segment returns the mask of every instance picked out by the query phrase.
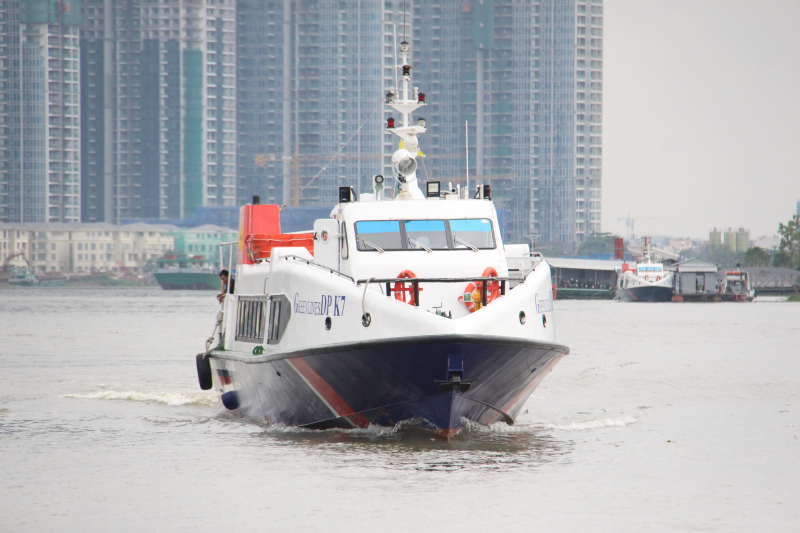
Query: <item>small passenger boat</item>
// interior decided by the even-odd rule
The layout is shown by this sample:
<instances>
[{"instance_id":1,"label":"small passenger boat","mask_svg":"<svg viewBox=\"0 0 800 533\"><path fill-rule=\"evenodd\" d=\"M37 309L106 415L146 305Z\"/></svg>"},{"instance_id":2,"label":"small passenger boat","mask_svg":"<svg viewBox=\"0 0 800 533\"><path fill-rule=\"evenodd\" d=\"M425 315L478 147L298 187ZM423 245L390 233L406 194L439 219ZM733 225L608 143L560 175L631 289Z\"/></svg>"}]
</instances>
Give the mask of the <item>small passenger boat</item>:
<instances>
[{"instance_id":1,"label":"small passenger boat","mask_svg":"<svg viewBox=\"0 0 800 533\"><path fill-rule=\"evenodd\" d=\"M489 186L478 187L473 197L464 189L429 181L423 193L417 178L418 136L426 131L423 121L410 125L411 114L424 105L424 93L409 94L408 43L402 44L402 97L388 94L385 103L402 115L401 125L390 119L388 129L403 141L392 157L396 196L384 197L385 177L374 175L372 192L357 196L351 187L342 187L330 218L315 221L312 233L281 234L278 206L253 203L240 208L240 234L234 282L230 283L218 322L220 333L196 359L201 389L216 389L224 406L233 413L256 420L320 429L395 425L412 420L448 438L470 422L488 424L500 420L512 425L531 394L569 349L556 341L552 284L549 265L523 245L503 245Z\"/></svg>"}]
</instances>

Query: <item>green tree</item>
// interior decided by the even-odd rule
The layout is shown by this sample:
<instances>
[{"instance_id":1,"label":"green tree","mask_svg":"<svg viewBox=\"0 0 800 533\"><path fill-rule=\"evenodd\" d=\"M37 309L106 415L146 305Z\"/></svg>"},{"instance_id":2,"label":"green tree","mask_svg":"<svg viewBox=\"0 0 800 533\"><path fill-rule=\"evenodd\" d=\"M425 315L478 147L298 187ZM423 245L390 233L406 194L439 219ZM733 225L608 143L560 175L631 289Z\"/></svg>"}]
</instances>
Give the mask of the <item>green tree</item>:
<instances>
[{"instance_id":1,"label":"green tree","mask_svg":"<svg viewBox=\"0 0 800 533\"><path fill-rule=\"evenodd\" d=\"M772 265L774 267L787 268L791 268L792 266L791 258L787 252L783 251L779 251L774 254Z\"/></svg>"},{"instance_id":2,"label":"green tree","mask_svg":"<svg viewBox=\"0 0 800 533\"><path fill-rule=\"evenodd\" d=\"M770 266L772 259L771 255L765 250L759 247L750 247L744 255L744 265L754 267L763 267Z\"/></svg>"},{"instance_id":3,"label":"green tree","mask_svg":"<svg viewBox=\"0 0 800 533\"><path fill-rule=\"evenodd\" d=\"M597 254L614 254L614 235L610 233L592 233L587 239L580 244L577 251L577 255L581 256L585 256Z\"/></svg>"},{"instance_id":4,"label":"green tree","mask_svg":"<svg viewBox=\"0 0 800 533\"><path fill-rule=\"evenodd\" d=\"M732 268L737 264L743 262L744 252L737 252L730 250L723 245L708 245L702 257L707 260L717 263L723 268Z\"/></svg>"},{"instance_id":5,"label":"green tree","mask_svg":"<svg viewBox=\"0 0 800 533\"><path fill-rule=\"evenodd\" d=\"M778 232L781 236L781 240L779 250L786 253L789 259L789 268L800 269L800 215L795 215L789 220L787 224L779 223L779 227Z\"/></svg>"}]
</instances>

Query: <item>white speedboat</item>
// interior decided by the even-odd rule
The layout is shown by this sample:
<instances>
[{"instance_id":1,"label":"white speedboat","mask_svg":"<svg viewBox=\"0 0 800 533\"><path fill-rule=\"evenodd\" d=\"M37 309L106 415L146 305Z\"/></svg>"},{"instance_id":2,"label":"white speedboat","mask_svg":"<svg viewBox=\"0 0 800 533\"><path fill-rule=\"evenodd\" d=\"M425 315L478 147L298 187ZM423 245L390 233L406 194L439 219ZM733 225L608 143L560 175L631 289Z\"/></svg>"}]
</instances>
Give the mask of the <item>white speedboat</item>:
<instances>
[{"instance_id":1,"label":"white speedboat","mask_svg":"<svg viewBox=\"0 0 800 533\"><path fill-rule=\"evenodd\" d=\"M523 245L503 246L489 187L480 187L472 199L458 187L440 191L438 183L428 182L424 194L417 181L418 135L425 132L424 123L409 125L411 114L424 104L424 94L409 95L409 68L404 66L401 99L390 92L386 103L402 115L402 124L388 126L403 142L392 158L398 189L395 199L383 198L384 177L375 175L373 192L356 197L351 187L340 188L340 200L328 218L314 222L312 247L304 244L305 235L280 235L277 206L248 205L241 208L239 249L235 279L229 286L219 321L219 345L197 356L198 373L202 389L215 388L226 408L254 420L323 429L395 424L412 420L448 438L470 421L486 424L502 420L512 425L527 398L569 349L556 341L551 274L547 263ZM407 63L408 44L401 43L403 65Z\"/></svg>"},{"instance_id":2,"label":"white speedboat","mask_svg":"<svg viewBox=\"0 0 800 533\"><path fill-rule=\"evenodd\" d=\"M642 260L632 266L625 262L617 280L617 297L623 301L664 302L671 301L673 294L673 276L672 272L665 271L662 264L651 262L651 242L650 237L642 237Z\"/></svg>"}]
</instances>

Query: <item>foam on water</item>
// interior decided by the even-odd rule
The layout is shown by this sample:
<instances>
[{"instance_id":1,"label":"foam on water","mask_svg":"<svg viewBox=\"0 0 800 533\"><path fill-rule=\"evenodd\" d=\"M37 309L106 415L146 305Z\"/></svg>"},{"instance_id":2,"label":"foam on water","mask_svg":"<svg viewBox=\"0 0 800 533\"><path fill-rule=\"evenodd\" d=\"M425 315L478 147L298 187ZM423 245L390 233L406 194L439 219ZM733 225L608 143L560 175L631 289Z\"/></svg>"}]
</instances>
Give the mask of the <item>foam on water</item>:
<instances>
[{"instance_id":1,"label":"foam on water","mask_svg":"<svg viewBox=\"0 0 800 533\"><path fill-rule=\"evenodd\" d=\"M485 433L504 433L527 432L534 430L580 431L585 430L599 429L609 427L618 427L636 423L636 419L630 416L623 416L625 417L595 419L565 424L532 423L526 424L517 424L513 426L508 425L504 422L495 422L487 426L473 422L463 420L465 426L470 432Z\"/></svg>"},{"instance_id":2,"label":"foam on water","mask_svg":"<svg viewBox=\"0 0 800 533\"><path fill-rule=\"evenodd\" d=\"M636 423L636 419L630 416L623 416L625 417L597 419L579 422L575 422L568 424L532 424L532 426L544 429L551 429L565 431L577 431L604 428L607 427L618 427Z\"/></svg>"},{"instance_id":3,"label":"foam on water","mask_svg":"<svg viewBox=\"0 0 800 533\"><path fill-rule=\"evenodd\" d=\"M65 398L80 399L129 400L127 401L154 402L172 406L178 406L190 404L213 406L217 405L218 400L215 395L207 393L181 393L161 391L117 391L110 390L106 391L99 391L87 394L72 394L64 395Z\"/></svg>"}]
</instances>

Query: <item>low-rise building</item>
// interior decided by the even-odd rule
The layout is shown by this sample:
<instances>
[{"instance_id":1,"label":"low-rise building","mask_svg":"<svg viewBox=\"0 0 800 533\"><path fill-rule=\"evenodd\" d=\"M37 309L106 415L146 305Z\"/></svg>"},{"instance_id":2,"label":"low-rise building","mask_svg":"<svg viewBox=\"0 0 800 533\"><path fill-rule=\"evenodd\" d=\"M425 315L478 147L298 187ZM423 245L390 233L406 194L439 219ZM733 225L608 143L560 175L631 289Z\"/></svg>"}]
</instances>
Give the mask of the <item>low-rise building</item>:
<instances>
[{"instance_id":1,"label":"low-rise building","mask_svg":"<svg viewBox=\"0 0 800 533\"><path fill-rule=\"evenodd\" d=\"M174 247L174 238L171 234L176 228L168 226L137 224L123 226L101 223L66 224L62 223L0 223L0 262L23 266L25 261L20 257L12 257L18 252L22 252L36 273L53 272L99 272L129 270L141 273L149 260L158 258Z\"/></svg>"},{"instance_id":2,"label":"low-rise building","mask_svg":"<svg viewBox=\"0 0 800 533\"><path fill-rule=\"evenodd\" d=\"M719 268L716 263L700 258L693 258L664 267L666 271L672 271L674 275L673 287L675 295L690 301L705 300L712 300L719 296L718 292L717 275Z\"/></svg>"}]
</instances>

